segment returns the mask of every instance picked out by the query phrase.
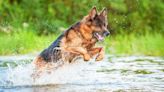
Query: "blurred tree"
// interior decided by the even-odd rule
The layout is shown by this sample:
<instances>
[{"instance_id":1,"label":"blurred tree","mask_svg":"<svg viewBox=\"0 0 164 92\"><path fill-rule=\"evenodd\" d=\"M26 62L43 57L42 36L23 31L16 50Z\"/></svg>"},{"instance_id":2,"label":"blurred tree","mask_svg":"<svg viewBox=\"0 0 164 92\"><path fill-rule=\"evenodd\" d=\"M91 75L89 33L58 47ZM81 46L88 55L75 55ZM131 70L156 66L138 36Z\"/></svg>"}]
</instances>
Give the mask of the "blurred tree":
<instances>
[{"instance_id":1,"label":"blurred tree","mask_svg":"<svg viewBox=\"0 0 164 92\"><path fill-rule=\"evenodd\" d=\"M0 1L0 25L1 27L4 22L6 22L11 26L14 28L21 28L23 23L28 23L30 27L30 28L34 28L32 29L39 34L41 34L58 33L61 26L65 28L74 23L78 21L83 18L82 17L86 15L91 8L91 7L96 6L100 11L103 7L107 7L109 13L108 15L108 19L110 26L112 30L111 34L128 33L132 33L143 34L147 32L151 33L158 32L164 33L164 21L163 23L164 17L164 1L162 0L2 0L4 1Z\"/></svg>"}]
</instances>

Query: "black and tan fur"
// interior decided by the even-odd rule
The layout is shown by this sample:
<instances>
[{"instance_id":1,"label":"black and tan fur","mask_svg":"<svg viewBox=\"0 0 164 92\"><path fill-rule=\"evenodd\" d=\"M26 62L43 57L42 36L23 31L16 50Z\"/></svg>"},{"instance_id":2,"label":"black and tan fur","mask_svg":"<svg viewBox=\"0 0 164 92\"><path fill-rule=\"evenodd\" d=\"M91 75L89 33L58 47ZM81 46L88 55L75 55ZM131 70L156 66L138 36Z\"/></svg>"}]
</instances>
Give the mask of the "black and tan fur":
<instances>
[{"instance_id":1,"label":"black and tan fur","mask_svg":"<svg viewBox=\"0 0 164 92\"><path fill-rule=\"evenodd\" d=\"M51 68L51 64L52 62L54 63L63 61L66 62L66 61L71 62L77 57L81 57L85 60L83 61L88 61L95 55L97 55L96 60L97 61L99 61L103 59L104 57L104 52L103 47L94 47L96 43L97 41L98 43L99 38L105 37L105 36L109 35L107 28L108 23L107 22L107 11L108 10L104 9L99 13L97 13L97 11L95 7L93 7L87 16L86 16L79 22L73 25L59 36L49 47L41 52L34 61L36 68L39 71L41 71L45 69Z\"/></svg>"}]
</instances>

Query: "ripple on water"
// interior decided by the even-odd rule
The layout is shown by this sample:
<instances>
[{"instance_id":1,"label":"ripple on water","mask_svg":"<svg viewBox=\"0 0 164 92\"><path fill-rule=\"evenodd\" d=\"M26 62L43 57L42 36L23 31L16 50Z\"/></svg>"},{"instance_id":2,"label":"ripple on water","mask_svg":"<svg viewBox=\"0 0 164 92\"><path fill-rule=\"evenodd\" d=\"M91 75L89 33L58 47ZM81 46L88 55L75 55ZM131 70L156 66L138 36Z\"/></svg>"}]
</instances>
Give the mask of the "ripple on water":
<instances>
[{"instance_id":1,"label":"ripple on water","mask_svg":"<svg viewBox=\"0 0 164 92\"><path fill-rule=\"evenodd\" d=\"M62 67L61 67L57 70L51 72L53 73L49 74L45 73L35 82L34 83L30 75L32 74L34 68L32 64L30 62L32 61L30 56L30 61L26 56L26 59L20 58L14 62L11 60L7 60L7 58L6 57L4 61L0 58L0 92L13 92L19 89L21 91L16 91L19 92L28 92L32 90L34 91L32 92L38 91L43 92L58 92L65 91L72 92L70 91L82 92L80 91L86 92L90 91L105 92L113 91L118 92L130 91L131 92L141 92L146 91L151 92L160 91L164 91L164 59L160 57L140 56L106 56L106 57L103 62L94 62L94 59L89 62L83 62L82 60L78 60L78 61L72 64L66 64Z\"/></svg>"}]
</instances>

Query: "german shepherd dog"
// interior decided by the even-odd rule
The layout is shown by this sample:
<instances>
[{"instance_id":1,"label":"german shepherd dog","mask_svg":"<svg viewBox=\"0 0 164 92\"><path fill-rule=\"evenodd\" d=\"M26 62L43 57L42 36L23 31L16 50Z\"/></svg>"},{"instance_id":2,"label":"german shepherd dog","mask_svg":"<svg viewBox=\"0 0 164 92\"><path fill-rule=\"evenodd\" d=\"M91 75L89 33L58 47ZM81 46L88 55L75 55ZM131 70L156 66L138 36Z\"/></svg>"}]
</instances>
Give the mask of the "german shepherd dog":
<instances>
[{"instance_id":1,"label":"german shepherd dog","mask_svg":"<svg viewBox=\"0 0 164 92\"><path fill-rule=\"evenodd\" d=\"M34 61L35 67L37 71L36 73L38 74L42 71L46 69L51 69L52 63L61 63L62 66L62 63L67 61L70 62L74 61L75 58L80 56L81 57L85 60L83 61L89 61L93 56L97 55L95 60L98 61L102 60L104 56L104 51L103 47L94 47L96 43L96 42L101 41L107 36L110 34L107 28L108 23L107 22L107 9L105 8L100 12L98 13L96 9L96 7L93 7L87 16L86 16L79 22L73 25L59 36L49 47L44 50L38 55ZM35 76L37 75L35 74L34 74Z\"/></svg>"}]
</instances>

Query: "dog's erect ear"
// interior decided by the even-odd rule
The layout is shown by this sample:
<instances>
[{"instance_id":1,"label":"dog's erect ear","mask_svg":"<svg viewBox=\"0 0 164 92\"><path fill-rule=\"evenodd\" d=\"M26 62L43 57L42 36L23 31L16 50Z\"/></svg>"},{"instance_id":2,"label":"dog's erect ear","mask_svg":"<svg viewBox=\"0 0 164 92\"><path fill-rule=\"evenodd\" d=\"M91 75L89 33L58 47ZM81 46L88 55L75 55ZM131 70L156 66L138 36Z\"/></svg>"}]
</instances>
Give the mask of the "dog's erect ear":
<instances>
[{"instance_id":1,"label":"dog's erect ear","mask_svg":"<svg viewBox=\"0 0 164 92\"><path fill-rule=\"evenodd\" d=\"M97 10L95 6L94 6L89 13L89 17L92 19L94 19L94 18L97 14Z\"/></svg>"},{"instance_id":2,"label":"dog's erect ear","mask_svg":"<svg viewBox=\"0 0 164 92\"><path fill-rule=\"evenodd\" d=\"M100 16L102 16L106 18L107 18L107 9L105 8L100 12Z\"/></svg>"}]
</instances>

